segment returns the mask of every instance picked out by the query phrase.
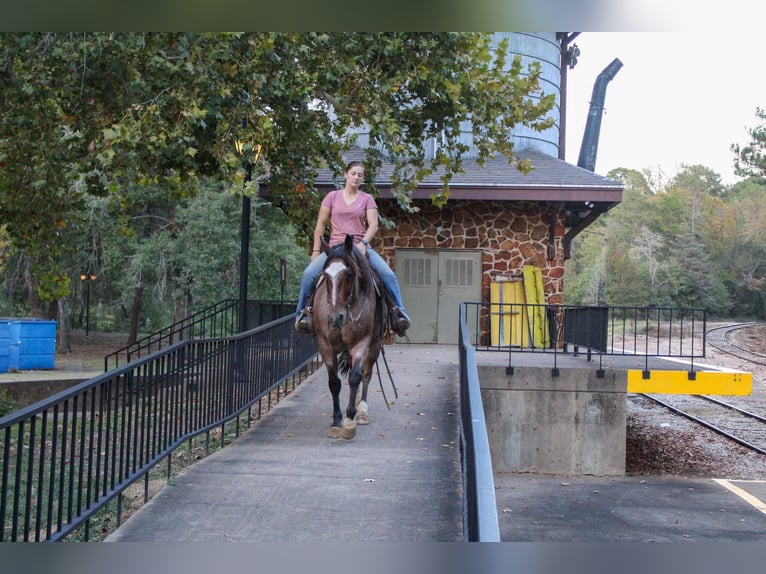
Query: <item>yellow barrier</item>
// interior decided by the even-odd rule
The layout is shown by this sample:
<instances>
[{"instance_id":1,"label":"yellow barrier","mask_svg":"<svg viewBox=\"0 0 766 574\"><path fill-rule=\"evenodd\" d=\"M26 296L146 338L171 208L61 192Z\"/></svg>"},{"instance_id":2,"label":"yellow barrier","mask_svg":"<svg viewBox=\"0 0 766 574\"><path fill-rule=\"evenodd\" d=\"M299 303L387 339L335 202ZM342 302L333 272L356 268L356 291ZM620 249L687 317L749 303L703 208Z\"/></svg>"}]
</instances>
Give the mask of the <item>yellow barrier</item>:
<instances>
[{"instance_id":1,"label":"yellow barrier","mask_svg":"<svg viewBox=\"0 0 766 574\"><path fill-rule=\"evenodd\" d=\"M676 394L705 395L734 395L743 396L750 395L752 390L752 373L737 371L696 371L694 380L690 380L688 371L654 370L649 371L649 378L644 378L642 370L631 370L627 372L628 377L627 392L634 393Z\"/></svg>"}]
</instances>

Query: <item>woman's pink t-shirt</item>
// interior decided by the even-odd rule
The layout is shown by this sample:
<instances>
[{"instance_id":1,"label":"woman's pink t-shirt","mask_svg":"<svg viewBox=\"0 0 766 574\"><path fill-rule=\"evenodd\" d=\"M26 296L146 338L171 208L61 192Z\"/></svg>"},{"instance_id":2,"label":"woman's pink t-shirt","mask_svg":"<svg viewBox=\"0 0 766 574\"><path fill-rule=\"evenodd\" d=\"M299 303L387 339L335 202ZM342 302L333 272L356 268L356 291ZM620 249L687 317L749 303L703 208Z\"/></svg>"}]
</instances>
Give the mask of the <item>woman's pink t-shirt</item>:
<instances>
[{"instance_id":1,"label":"woman's pink t-shirt","mask_svg":"<svg viewBox=\"0 0 766 574\"><path fill-rule=\"evenodd\" d=\"M367 229L367 217L366 213L368 209L378 209L374 197L368 193L359 190L355 199L350 205L346 205L342 189L329 192L320 205L329 209L331 213L330 218L331 231L330 242L331 246L344 242L347 234L354 235L355 243L362 239Z\"/></svg>"}]
</instances>

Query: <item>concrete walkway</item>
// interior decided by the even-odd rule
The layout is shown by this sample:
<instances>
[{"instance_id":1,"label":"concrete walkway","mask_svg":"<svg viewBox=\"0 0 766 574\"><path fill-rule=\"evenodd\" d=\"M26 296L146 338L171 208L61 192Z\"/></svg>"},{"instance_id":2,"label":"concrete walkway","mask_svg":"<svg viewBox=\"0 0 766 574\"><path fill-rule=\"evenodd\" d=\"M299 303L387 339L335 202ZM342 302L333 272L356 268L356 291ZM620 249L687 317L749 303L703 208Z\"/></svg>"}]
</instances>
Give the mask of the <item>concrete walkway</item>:
<instances>
[{"instance_id":1,"label":"concrete walkway","mask_svg":"<svg viewBox=\"0 0 766 574\"><path fill-rule=\"evenodd\" d=\"M106 540L124 542L323 542L342 541L397 542L451 542L463 540L463 494L459 438L459 363L457 346L415 345L395 344L384 350L399 394L396 399L383 362L379 361L384 393L391 406L388 410L376 374L369 390L370 425L358 427L357 437L350 441L326 438L332 409L325 368L316 372L233 444L194 464L156 495ZM349 393L345 386L340 397L344 409Z\"/></svg>"}]
</instances>

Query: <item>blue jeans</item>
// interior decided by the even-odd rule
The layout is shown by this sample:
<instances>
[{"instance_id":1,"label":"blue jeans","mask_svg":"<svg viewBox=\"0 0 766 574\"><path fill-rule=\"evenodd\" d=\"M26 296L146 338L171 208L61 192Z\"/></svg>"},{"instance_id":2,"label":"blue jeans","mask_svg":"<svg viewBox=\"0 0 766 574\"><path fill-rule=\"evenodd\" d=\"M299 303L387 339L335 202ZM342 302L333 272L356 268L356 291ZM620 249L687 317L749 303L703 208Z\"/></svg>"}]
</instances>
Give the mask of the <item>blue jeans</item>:
<instances>
[{"instance_id":1,"label":"blue jeans","mask_svg":"<svg viewBox=\"0 0 766 574\"><path fill-rule=\"evenodd\" d=\"M406 313L403 302L397 278L395 274L382 257L368 247L367 252L369 256L369 261L372 267L378 274L385 288L391 296L395 303L395 305L399 307ZM320 253L305 269L301 280L299 298L296 310L296 318L306 305L311 294L312 289L317 278L321 273L327 258L326 253Z\"/></svg>"}]
</instances>

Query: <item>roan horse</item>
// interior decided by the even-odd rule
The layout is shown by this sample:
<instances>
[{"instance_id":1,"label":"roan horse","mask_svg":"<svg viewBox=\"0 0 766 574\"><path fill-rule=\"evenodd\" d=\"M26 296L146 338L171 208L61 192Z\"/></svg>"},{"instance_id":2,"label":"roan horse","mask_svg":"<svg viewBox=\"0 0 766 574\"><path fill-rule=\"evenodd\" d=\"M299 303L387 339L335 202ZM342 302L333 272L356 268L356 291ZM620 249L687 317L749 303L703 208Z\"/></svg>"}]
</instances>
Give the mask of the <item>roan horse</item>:
<instances>
[{"instance_id":1,"label":"roan horse","mask_svg":"<svg viewBox=\"0 0 766 574\"><path fill-rule=\"evenodd\" d=\"M373 370L389 328L387 304L381 288L377 286L376 276L368 261L354 245L352 236L348 235L344 243L331 248L326 242L322 241L322 251L328 255L313 296L313 323L319 350L328 373L328 381L333 403L332 425L328 433L329 437L351 439L356 435L356 424L368 424L367 392ZM348 376L349 399L344 418L340 405L341 378L339 374ZM360 398L358 395L360 384L362 388Z\"/></svg>"}]
</instances>

